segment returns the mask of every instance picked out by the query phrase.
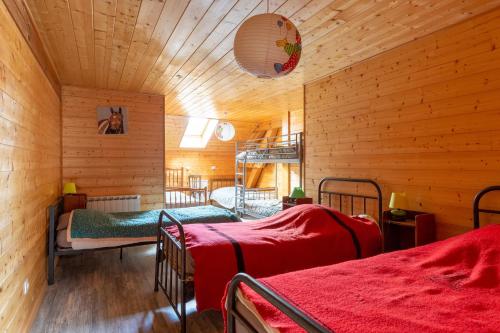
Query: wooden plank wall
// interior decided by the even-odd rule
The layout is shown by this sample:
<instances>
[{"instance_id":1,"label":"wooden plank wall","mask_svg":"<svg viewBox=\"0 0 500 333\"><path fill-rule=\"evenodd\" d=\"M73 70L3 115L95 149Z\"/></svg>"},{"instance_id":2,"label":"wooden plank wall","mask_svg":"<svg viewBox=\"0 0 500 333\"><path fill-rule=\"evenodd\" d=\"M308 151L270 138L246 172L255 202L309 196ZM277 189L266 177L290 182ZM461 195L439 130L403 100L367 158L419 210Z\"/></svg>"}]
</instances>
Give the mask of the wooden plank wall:
<instances>
[{"instance_id":1,"label":"wooden plank wall","mask_svg":"<svg viewBox=\"0 0 500 333\"><path fill-rule=\"evenodd\" d=\"M46 247L48 216L47 207L59 196L61 179L60 99L7 10L3 2L0 2L0 331L5 332L27 332L30 327L46 289ZM23 296L23 284L26 278L30 285L28 293Z\"/></svg>"},{"instance_id":2,"label":"wooden plank wall","mask_svg":"<svg viewBox=\"0 0 500 333\"><path fill-rule=\"evenodd\" d=\"M439 239L471 228L473 195L481 188L500 182L500 35L500 8L399 47L306 86L305 100L306 120L306 189L312 194L321 176L366 177L376 179L383 187L386 208L390 191L405 191L408 195L410 208L436 213Z\"/></svg>"},{"instance_id":3,"label":"wooden plank wall","mask_svg":"<svg viewBox=\"0 0 500 333\"><path fill-rule=\"evenodd\" d=\"M165 151L166 168L178 168L183 167L188 169L184 174L186 178L190 175L201 175L203 179L209 179L214 177L227 176L234 176L235 156L235 142L238 140L247 140L258 124L244 122L232 121L236 131L235 139L227 142L223 142L219 140L214 136L209 141L206 148L202 149L183 149L179 148L180 142L183 135L189 119L188 117L168 115L165 118L165 124L166 128L165 133ZM215 170L211 170L212 165L216 167Z\"/></svg>"},{"instance_id":4,"label":"wooden plank wall","mask_svg":"<svg viewBox=\"0 0 500 333\"><path fill-rule=\"evenodd\" d=\"M287 102L285 106L276 110L276 116L267 121L259 123L256 131L265 131L274 128L279 128L281 134L285 135L287 134L303 132L304 128L304 115L303 86L298 89L295 89L285 94L284 98ZM299 186L299 166L295 164L277 164L278 172L277 170L279 196L288 195L293 187ZM275 165L267 165L263 171L258 186L261 187L270 187L275 186Z\"/></svg>"},{"instance_id":5,"label":"wooden plank wall","mask_svg":"<svg viewBox=\"0 0 500 333\"><path fill-rule=\"evenodd\" d=\"M98 89L89 89L65 86L62 90L63 136L63 182L74 181L77 185L78 191L86 193L91 196L110 195L141 194L142 209L163 208L164 162L164 100L163 96ZM96 110L97 106L125 106L128 110L128 134L117 136L103 136L97 134Z\"/></svg>"}]
</instances>

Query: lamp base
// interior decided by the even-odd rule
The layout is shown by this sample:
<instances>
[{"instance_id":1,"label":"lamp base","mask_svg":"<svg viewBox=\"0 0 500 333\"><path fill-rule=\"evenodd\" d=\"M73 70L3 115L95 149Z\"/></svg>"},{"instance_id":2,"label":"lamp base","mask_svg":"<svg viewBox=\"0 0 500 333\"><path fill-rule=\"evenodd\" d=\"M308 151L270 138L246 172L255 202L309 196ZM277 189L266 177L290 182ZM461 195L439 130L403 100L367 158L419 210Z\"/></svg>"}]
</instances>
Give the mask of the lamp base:
<instances>
[{"instance_id":1,"label":"lamp base","mask_svg":"<svg viewBox=\"0 0 500 333\"><path fill-rule=\"evenodd\" d=\"M394 209L390 211L392 218L393 219L399 221L405 220L406 216L407 216L407 212L403 210L399 209Z\"/></svg>"}]
</instances>

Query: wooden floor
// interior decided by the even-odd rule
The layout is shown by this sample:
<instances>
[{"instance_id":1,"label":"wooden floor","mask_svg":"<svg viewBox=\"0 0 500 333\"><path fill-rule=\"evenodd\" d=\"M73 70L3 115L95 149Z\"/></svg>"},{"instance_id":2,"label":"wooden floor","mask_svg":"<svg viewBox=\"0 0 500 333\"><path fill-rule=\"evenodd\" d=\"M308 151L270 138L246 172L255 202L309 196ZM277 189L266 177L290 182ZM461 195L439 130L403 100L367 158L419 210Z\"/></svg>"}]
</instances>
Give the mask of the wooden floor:
<instances>
[{"instance_id":1,"label":"wooden floor","mask_svg":"<svg viewBox=\"0 0 500 333\"><path fill-rule=\"evenodd\" d=\"M178 322L171 308L166 306L168 300L160 293L153 293L154 275L154 246L144 246L140 247L124 249L123 261L119 261L119 250L111 250L71 257L62 258L56 270L56 283L49 287L38 315L33 325L32 332L69 332L73 333L88 332L138 332L142 333L153 332L173 333L179 330ZM194 311L194 301L189 304L188 332L223 332L223 323L220 314L214 311L199 314Z\"/></svg>"}]
</instances>

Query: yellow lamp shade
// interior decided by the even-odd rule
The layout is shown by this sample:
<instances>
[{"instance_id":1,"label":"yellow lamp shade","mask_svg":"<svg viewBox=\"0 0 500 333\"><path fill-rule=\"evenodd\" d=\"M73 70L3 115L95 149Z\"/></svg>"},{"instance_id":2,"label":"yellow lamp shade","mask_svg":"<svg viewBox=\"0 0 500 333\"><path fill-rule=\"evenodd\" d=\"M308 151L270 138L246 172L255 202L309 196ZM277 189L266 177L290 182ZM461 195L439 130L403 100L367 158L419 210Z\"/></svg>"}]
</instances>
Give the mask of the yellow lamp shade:
<instances>
[{"instance_id":1,"label":"yellow lamp shade","mask_svg":"<svg viewBox=\"0 0 500 333\"><path fill-rule=\"evenodd\" d=\"M403 210L408 208L408 204L407 200L406 193L399 193L393 192L391 195L389 206L390 209L403 209Z\"/></svg>"},{"instance_id":2,"label":"yellow lamp shade","mask_svg":"<svg viewBox=\"0 0 500 333\"><path fill-rule=\"evenodd\" d=\"M241 68L254 76L261 78L272 78L286 75L295 69L300 59L302 47L301 42L301 37L295 25L288 19L280 15L268 13L253 16L244 22L240 27L235 37L234 44L234 53L236 61Z\"/></svg>"},{"instance_id":3,"label":"yellow lamp shade","mask_svg":"<svg viewBox=\"0 0 500 333\"><path fill-rule=\"evenodd\" d=\"M70 183L66 183L64 184L63 193L66 194L75 194L76 192L76 184L71 182Z\"/></svg>"}]
</instances>

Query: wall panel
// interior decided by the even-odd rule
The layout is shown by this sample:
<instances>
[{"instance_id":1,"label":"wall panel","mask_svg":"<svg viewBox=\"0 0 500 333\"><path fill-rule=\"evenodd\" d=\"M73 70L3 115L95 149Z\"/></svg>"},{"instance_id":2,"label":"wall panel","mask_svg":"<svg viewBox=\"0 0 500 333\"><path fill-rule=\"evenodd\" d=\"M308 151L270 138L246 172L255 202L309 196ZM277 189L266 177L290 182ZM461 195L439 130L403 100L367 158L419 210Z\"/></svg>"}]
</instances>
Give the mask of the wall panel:
<instances>
[{"instance_id":1,"label":"wall panel","mask_svg":"<svg viewBox=\"0 0 500 333\"><path fill-rule=\"evenodd\" d=\"M185 149L179 147L183 135L189 120L188 117L166 115L165 120L165 152L166 168L178 168L182 167L186 169L185 176L192 175L201 175L203 179L209 179L214 177L227 176L234 176L235 158L235 142L249 139L257 125L249 122L244 122L232 121L236 131L235 139L225 142L219 140L214 136L211 137L206 147L202 149ZM211 170L212 165L216 167L215 170Z\"/></svg>"},{"instance_id":2,"label":"wall panel","mask_svg":"<svg viewBox=\"0 0 500 333\"><path fill-rule=\"evenodd\" d=\"M5 332L25 332L29 330L45 291L46 285L47 252L46 247L48 219L47 207L53 202L60 193L61 173L61 127L60 99L32 52L7 10L4 3L0 1L0 331ZM30 287L26 295L22 292L24 281L28 282Z\"/></svg>"},{"instance_id":3,"label":"wall panel","mask_svg":"<svg viewBox=\"0 0 500 333\"><path fill-rule=\"evenodd\" d=\"M500 36L500 10L495 10L402 46L355 65L319 81L306 85L306 187L309 193L314 193L319 179L324 176L365 177L376 179L383 187L386 206L391 191L406 191L409 198L410 208L436 213L438 225L438 237L443 238L470 228L472 215L471 207L473 195L484 186L500 183L499 163L500 149L500 54L498 47Z\"/></svg>"},{"instance_id":4,"label":"wall panel","mask_svg":"<svg viewBox=\"0 0 500 333\"><path fill-rule=\"evenodd\" d=\"M163 140L164 126L164 100L163 96L98 89L89 89L65 86L62 90L63 128L63 182L72 181L76 182L78 190L91 196L108 195L141 194L142 209L161 208L163 203L163 192L164 144ZM128 133L124 135L97 135L96 108L99 106L125 106L128 110Z\"/></svg>"}]
</instances>

